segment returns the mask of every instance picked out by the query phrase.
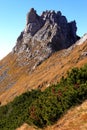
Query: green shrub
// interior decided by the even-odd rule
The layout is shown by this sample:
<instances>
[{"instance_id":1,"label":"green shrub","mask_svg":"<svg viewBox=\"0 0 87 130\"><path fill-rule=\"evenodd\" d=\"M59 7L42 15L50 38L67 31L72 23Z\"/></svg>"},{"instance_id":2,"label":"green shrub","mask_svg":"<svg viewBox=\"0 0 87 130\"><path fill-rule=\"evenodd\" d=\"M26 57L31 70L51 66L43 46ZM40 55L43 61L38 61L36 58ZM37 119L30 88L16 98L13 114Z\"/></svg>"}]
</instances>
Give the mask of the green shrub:
<instances>
[{"instance_id":1,"label":"green shrub","mask_svg":"<svg viewBox=\"0 0 87 130\"><path fill-rule=\"evenodd\" d=\"M77 68L73 68L69 73L68 71L67 76L66 78L62 77L59 84L53 85L48 88L43 92L42 92L39 90L33 90L29 92L27 92L18 97L17 97L10 103L4 106L1 106L0 109L0 129L3 130L14 130L25 122L29 124L30 125L35 125L41 128L54 123L71 107L77 104L82 103L86 98L87 100L87 65L85 65L85 66L79 69Z\"/></svg>"}]
</instances>

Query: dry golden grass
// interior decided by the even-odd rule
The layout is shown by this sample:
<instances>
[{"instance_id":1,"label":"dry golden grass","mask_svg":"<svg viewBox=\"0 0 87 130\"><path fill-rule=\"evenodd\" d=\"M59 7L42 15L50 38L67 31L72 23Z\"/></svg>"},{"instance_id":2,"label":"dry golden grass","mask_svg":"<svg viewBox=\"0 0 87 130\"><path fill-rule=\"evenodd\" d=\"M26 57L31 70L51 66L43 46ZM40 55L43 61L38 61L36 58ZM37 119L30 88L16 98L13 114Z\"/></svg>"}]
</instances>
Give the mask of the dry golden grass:
<instances>
[{"instance_id":1,"label":"dry golden grass","mask_svg":"<svg viewBox=\"0 0 87 130\"><path fill-rule=\"evenodd\" d=\"M24 123L21 127L16 129L17 130L35 130L35 128L32 128L34 127L27 125L29 124Z\"/></svg>"},{"instance_id":2,"label":"dry golden grass","mask_svg":"<svg viewBox=\"0 0 87 130\"><path fill-rule=\"evenodd\" d=\"M17 59L17 55L10 54L6 57L0 62L0 66L3 66L1 70L0 71L0 75L7 69L8 69L6 78L0 84L0 89L4 89L3 90L0 94L0 100L3 106L3 104L5 104L14 99L14 97L23 93L28 90L39 88L43 90L51 84L58 82L62 76L66 76L66 72L73 67L77 66L80 67L86 63L87 63L87 56L82 56L83 52L87 52L87 40L83 45L77 46L70 51L67 52L67 50L62 50L53 54L51 57L46 60L39 66L34 70L31 72L29 71L29 67L31 66L20 67L16 59ZM5 87L9 85L9 83L13 83L14 82L16 83L12 85L12 87L7 88Z\"/></svg>"}]
</instances>

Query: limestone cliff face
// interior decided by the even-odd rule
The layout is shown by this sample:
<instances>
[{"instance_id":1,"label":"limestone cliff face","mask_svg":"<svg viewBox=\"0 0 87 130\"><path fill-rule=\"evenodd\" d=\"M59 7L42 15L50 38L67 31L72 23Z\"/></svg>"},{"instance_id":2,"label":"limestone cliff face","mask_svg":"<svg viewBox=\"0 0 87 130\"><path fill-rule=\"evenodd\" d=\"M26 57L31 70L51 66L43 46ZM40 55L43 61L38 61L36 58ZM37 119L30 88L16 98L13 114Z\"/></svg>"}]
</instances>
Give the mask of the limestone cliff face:
<instances>
[{"instance_id":1,"label":"limestone cliff face","mask_svg":"<svg viewBox=\"0 0 87 130\"><path fill-rule=\"evenodd\" d=\"M63 49L67 48L76 42L77 38L76 31L77 30L76 23L75 21L69 22L67 21L66 17L62 15L60 11L57 12L53 11L46 11L41 14L41 16L39 16L33 8L32 8L28 14L27 13L26 25L24 30L17 39L17 41L16 45L13 50L13 52L19 55L20 58L22 54L23 56L19 59L22 65L26 64L25 65L30 63L33 58L33 68L38 65L43 61L49 57L53 52ZM24 63L22 63L22 58L24 58L26 59L26 62Z\"/></svg>"}]
</instances>

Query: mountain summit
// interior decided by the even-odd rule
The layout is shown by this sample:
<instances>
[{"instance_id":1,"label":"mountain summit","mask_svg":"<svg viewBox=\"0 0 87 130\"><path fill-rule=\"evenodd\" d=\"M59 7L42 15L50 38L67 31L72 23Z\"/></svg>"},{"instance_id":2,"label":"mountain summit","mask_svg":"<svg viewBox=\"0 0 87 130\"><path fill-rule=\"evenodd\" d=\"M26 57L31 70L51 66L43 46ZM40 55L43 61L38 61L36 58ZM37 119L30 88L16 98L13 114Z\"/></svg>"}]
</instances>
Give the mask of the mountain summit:
<instances>
[{"instance_id":1,"label":"mountain summit","mask_svg":"<svg viewBox=\"0 0 87 130\"><path fill-rule=\"evenodd\" d=\"M34 69L37 65L38 65L42 63L42 61L43 61L49 57L53 52L63 49L67 48L73 44L77 41L78 37L76 34L77 27L76 26L76 21L68 22L65 16L64 17L60 11L56 12L54 10L52 11L50 10L49 12L48 10L42 13L41 16L38 15L34 9L33 7L27 15L26 21L26 25L24 31L22 31L20 35L17 39L17 41L16 45L13 50L13 52L19 55L19 57L23 56L20 61L21 61L21 65L26 65L30 63L33 58L33 65L32 65ZM26 58L26 61L22 60L22 59Z\"/></svg>"}]
</instances>

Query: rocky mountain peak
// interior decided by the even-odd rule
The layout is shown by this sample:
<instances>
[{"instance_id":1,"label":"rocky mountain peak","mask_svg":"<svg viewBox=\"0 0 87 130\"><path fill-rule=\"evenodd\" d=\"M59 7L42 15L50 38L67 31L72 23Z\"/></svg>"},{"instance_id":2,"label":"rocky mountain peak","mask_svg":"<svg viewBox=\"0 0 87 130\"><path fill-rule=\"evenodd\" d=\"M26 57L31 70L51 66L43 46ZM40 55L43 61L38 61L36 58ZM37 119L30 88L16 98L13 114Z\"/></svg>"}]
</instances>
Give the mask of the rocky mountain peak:
<instances>
[{"instance_id":1,"label":"rocky mountain peak","mask_svg":"<svg viewBox=\"0 0 87 130\"><path fill-rule=\"evenodd\" d=\"M75 21L69 22L68 22L66 17L62 15L63 14L59 11L56 12L51 10L48 11L48 10L45 11L39 16L34 9L35 8L32 8L27 15L26 21L26 25L24 31L22 32L21 33L17 39L17 41L16 45L13 50L13 52L21 56L22 55L23 55L21 59L27 58L26 62L27 61L26 63L23 62L23 64L28 64L31 59L33 59L34 67L36 64L36 66L46 59L53 53L56 51L67 48L73 44L75 43L78 38L76 34L77 29ZM22 60L21 61L22 63Z\"/></svg>"},{"instance_id":2,"label":"rocky mountain peak","mask_svg":"<svg viewBox=\"0 0 87 130\"><path fill-rule=\"evenodd\" d=\"M37 11L33 9L35 8L30 8L32 9L28 12L26 20L26 26L24 32L26 33L30 33L31 36L35 36L34 35L43 25L43 21L40 16L35 12Z\"/></svg>"},{"instance_id":3,"label":"rocky mountain peak","mask_svg":"<svg viewBox=\"0 0 87 130\"><path fill-rule=\"evenodd\" d=\"M35 8L31 8L30 12L28 12L26 20L27 24L26 22L27 26L30 22L31 23L35 22L38 16L36 12L37 11L33 9Z\"/></svg>"}]
</instances>

